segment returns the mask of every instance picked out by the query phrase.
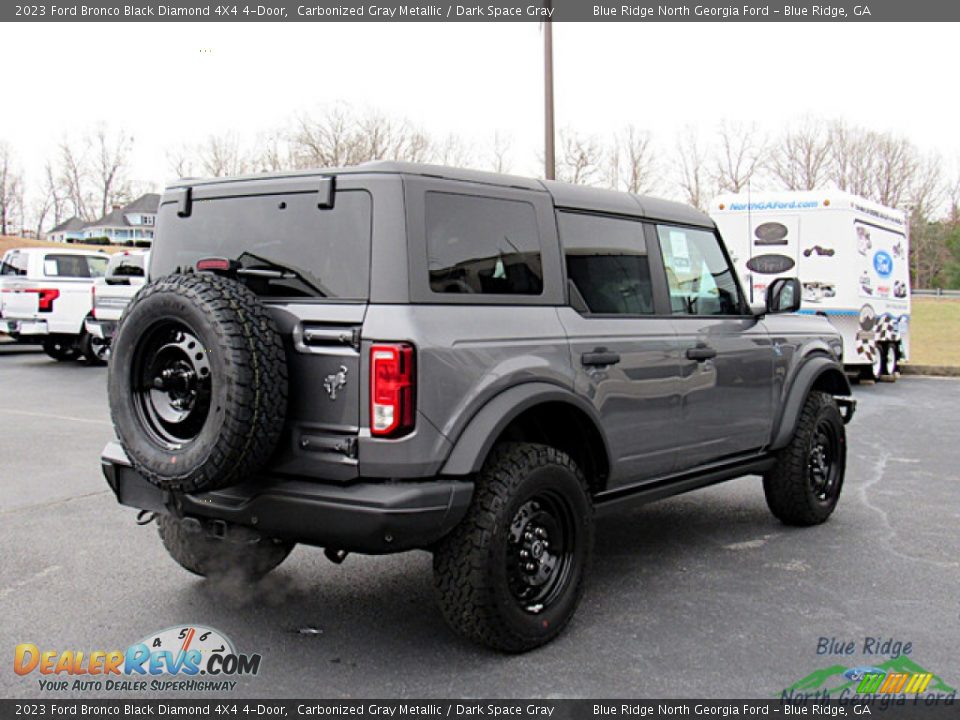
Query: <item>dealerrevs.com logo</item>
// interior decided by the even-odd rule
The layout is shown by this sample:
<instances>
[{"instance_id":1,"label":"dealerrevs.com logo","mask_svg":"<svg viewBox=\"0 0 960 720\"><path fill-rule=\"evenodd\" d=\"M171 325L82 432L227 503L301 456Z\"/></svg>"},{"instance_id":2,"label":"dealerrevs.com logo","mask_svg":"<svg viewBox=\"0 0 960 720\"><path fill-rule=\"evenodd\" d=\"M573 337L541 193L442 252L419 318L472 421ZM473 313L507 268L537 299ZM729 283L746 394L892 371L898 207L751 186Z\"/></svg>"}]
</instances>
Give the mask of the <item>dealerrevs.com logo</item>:
<instances>
[{"instance_id":1,"label":"dealerrevs.com logo","mask_svg":"<svg viewBox=\"0 0 960 720\"><path fill-rule=\"evenodd\" d=\"M42 649L30 642L16 645L14 659L14 672L22 676L36 676L40 690L53 693L72 691L229 691L236 688L238 676L255 676L260 671L261 655L237 653L232 642L223 634L212 628L195 625L187 625L168 628L148 636L124 650L103 651L61 650Z\"/></svg>"}]
</instances>

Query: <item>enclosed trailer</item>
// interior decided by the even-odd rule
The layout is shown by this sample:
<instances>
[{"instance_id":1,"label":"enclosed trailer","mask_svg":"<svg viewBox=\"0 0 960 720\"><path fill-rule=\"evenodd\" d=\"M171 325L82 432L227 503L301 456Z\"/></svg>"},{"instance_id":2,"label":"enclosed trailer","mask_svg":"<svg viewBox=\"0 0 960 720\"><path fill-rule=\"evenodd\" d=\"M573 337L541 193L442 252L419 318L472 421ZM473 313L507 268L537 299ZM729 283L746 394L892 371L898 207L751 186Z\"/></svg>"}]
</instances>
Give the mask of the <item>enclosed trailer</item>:
<instances>
[{"instance_id":1,"label":"enclosed trailer","mask_svg":"<svg viewBox=\"0 0 960 720\"><path fill-rule=\"evenodd\" d=\"M816 191L736 194L721 195L711 203L710 210L753 302L761 302L771 281L778 277L798 276L804 289L801 313L825 315L843 336L845 368L867 379L895 379L900 363L909 359L910 279L909 266L909 226L905 213L841 191Z\"/></svg>"}]
</instances>

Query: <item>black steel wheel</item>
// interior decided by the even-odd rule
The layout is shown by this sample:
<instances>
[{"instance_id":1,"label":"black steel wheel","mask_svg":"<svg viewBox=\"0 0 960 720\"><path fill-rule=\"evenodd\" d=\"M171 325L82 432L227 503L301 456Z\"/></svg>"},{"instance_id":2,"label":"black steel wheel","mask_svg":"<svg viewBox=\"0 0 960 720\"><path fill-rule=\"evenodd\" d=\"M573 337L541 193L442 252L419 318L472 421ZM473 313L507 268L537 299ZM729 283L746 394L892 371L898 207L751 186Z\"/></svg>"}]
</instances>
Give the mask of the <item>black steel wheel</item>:
<instances>
[{"instance_id":1,"label":"black steel wheel","mask_svg":"<svg viewBox=\"0 0 960 720\"><path fill-rule=\"evenodd\" d=\"M126 309L112 340L108 384L111 412L117 435L136 472L163 490L190 492L214 490L244 481L261 470L277 447L285 419L287 395L287 368L284 347L277 326L260 299L240 282L203 273L167 276L143 287Z\"/></svg>"},{"instance_id":2,"label":"black steel wheel","mask_svg":"<svg viewBox=\"0 0 960 720\"><path fill-rule=\"evenodd\" d=\"M821 502L829 502L834 495L834 490L840 478L840 468L837 461L839 444L836 428L827 417L823 417L818 422L813 434L808 455L808 476L811 489L815 497Z\"/></svg>"},{"instance_id":3,"label":"black steel wheel","mask_svg":"<svg viewBox=\"0 0 960 720\"><path fill-rule=\"evenodd\" d=\"M554 602L563 591L575 563L574 546L577 534L577 524L570 505L563 496L549 491L535 496L521 506L511 522L506 563L509 588L514 599L525 612L537 613Z\"/></svg>"},{"instance_id":4,"label":"black steel wheel","mask_svg":"<svg viewBox=\"0 0 960 720\"><path fill-rule=\"evenodd\" d=\"M196 332L179 320L167 319L158 322L144 334L134 354L131 391L139 420L155 442L175 451L197 438L210 415L213 379L211 375L208 349L201 343Z\"/></svg>"},{"instance_id":5,"label":"black steel wheel","mask_svg":"<svg viewBox=\"0 0 960 720\"><path fill-rule=\"evenodd\" d=\"M764 476L763 485L768 506L773 514L785 524L803 526L818 524L827 520L834 511L841 493L845 471L846 451L845 429L835 399L828 393L813 391L808 397L798 419L794 435L789 445L778 452L775 466Z\"/></svg>"},{"instance_id":6,"label":"black steel wheel","mask_svg":"<svg viewBox=\"0 0 960 720\"><path fill-rule=\"evenodd\" d=\"M569 623L582 595L592 549L594 528L593 509L587 485L582 472L566 453L545 445L529 443L505 443L495 447L479 475L470 509L459 525L436 546L434 554L434 584L441 610L449 625L461 635L477 643L506 652L520 652L536 648L554 639Z\"/></svg>"}]
</instances>

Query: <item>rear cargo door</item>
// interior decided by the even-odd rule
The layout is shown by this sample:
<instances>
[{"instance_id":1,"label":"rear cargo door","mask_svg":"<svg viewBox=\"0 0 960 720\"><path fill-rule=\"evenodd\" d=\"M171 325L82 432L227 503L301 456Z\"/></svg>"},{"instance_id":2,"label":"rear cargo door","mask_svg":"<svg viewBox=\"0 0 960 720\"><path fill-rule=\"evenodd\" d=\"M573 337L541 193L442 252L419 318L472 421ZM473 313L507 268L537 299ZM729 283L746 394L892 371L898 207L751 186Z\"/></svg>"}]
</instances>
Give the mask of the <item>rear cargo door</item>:
<instances>
[{"instance_id":1,"label":"rear cargo door","mask_svg":"<svg viewBox=\"0 0 960 720\"><path fill-rule=\"evenodd\" d=\"M175 193L167 193L160 208L156 241L150 263L151 278L191 269L203 258L228 258L241 266L238 278L264 301L278 324L286 349L289 389L287 421L281 445L270 468L275 472L345 481L356 477L362 377L359 343L369 295L372 195L347 178L333 189L332 179L313 177L269 181L237 181L192 187L187 211Z\"/></svg>"}]
</instances>

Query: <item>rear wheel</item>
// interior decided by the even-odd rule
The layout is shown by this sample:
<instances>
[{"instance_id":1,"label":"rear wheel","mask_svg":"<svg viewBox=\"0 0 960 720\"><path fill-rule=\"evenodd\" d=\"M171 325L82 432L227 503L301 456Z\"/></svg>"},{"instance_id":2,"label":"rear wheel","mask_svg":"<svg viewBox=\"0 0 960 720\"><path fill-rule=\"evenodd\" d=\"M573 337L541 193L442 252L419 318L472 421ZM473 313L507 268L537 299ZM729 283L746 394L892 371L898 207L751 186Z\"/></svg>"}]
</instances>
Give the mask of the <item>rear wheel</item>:
<instances>
[{"instance_id":1,"label":"rear wheel","mask_svg":"<svg viewBox=\"0 0 960 720\"><path fill-rule=\"evenodd\" d=\"M77 340L71 336L51 336L43 341L43 349L46 354L52 358L60 362L69 361L77 358L80 352L77 346Z\"/></svg>"},{"instance_id":2,"label":"rear wheel","mask_svg":"<svg viewBox=\"0 0 960 720\"><path fill-rule=\"evenodd\" d=\"M231 539L229 530L226 538L219 538L199 529L191 533L178 519L171 516L162 515L157 518L159 534L165 548L173 559L184 568L193 573L205 577L235 576L248 581L257 581L278 566L292 552L293 544L251 533L247 536L243 535L236 539Z\"/></svg>"},{"instance_id":3,"label":"rear wheel","mask_svg":"<svg viewBox=\"0 0 960 720\"><path fill-rule=\"evenodd\" d=\"M776 464L764 477L763 486L768 506L773 514L785 524L800 526L814 525L826 521L835 509L841 492L845 473L846 443L843 421L835 401L828 393L814 391L809 394L801 413L794 436L789 445L778 453Z\"/></svg>"},{"instance_id":4,"label":"rear wheel","mask_svg":"<svg viewBox=\"0 0 960 720\"><path fill-rule=\"evenodd\" d=\"M887 382L895 382L899 371L898 351L896 343L891 342L885 344L883 351L881 353L883 360L882 379Z\"/></svg>"},{"instance_id":5,"label":"rear wheel","mask_svg":"<svg viewBox=\"0 0 960 720\"><path fill-rule=\"evenodd\" d=\"M80 352L89 365L102 365L106 363L109 355L109 345L106 341L93 337L90 333L85 333L80 340L79 347Z\"/></svg>"},{"instance_id":6,"label":"rear wheel","mask_svg":"<svg viewBox=\"0 0 960 720\"><path fill-rule=\"evenodd\" d=\"M880 379L883 372L883 366L884 360L882 350L879 346L875 346L870 365L862 366L861 371L861 379L863 380L876 382Z\"/></svg>"},{"instance_id":7,"label":"rear wheel","mask_svg":"<svg viewBox=\"0 0 960 720\"><path fill-rule=\"evenodd\" d=\"M470 510L459 526L436 547L434 558L435 587L441 609L449 625L462 636L486 646L509 652L521 652L543 645L558 635L572 618L581 597L593 542L593 510L586 484L580 469L565 453L544 445L525 443L508 443L496 447L482 470Z\"/></svg>"}]
</instances>

